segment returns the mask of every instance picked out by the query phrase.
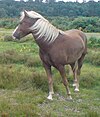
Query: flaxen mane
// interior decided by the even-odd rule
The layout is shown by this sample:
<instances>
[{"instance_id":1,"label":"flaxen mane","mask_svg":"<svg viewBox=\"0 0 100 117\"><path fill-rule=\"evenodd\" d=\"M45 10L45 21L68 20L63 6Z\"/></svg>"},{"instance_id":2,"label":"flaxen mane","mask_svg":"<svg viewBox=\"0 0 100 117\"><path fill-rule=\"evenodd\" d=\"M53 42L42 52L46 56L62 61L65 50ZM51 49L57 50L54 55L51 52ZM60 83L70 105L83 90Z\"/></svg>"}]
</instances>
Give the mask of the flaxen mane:
<instances>
[{"instance_id":1,"label":"flaxen mane","mask_svg":"<svg viewBox=\"0 0 100 117\"><path fill-rule=\"evenodd\" d=\"M27 12L29 17L32 18L39 18L34 25L30 27L30 30L34 30L38 32L34 35L38 36L37 40L42 38L43 37L44 37L44 41L49 42L47 43L51 43L54 42L57 38L59 34L60 33L64 33L64 32L58 29L51 24L50 25L49 21L44 18L44 17L37 13L33 11L29 11ZM21 20L25 17L23 16L25 16L23 12L22 11Z\"/></svg>"}]
</instances>

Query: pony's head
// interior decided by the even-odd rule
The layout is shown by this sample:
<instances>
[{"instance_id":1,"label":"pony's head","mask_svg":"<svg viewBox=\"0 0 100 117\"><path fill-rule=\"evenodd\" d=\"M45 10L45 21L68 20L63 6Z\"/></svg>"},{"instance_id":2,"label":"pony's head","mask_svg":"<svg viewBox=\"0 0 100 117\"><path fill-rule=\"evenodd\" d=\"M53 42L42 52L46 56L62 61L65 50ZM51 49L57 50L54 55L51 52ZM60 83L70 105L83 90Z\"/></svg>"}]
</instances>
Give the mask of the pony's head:
<instances>
[{"instance_id":1,"label":"pony's head","mask_svg":"<svg viewBox=\"0 0 100 117\"><path fill-rule=\"evenodd\" d=\"M25 9L25 11L21 13L20 23L19 24L14 31L12 36L13 36L14 39L19 39L31 33L31 31L32 31L30 27L32 27L37 20L40 19L47 20L39 14L33 11L26 11Z\"/></svg>"}]
</instances>

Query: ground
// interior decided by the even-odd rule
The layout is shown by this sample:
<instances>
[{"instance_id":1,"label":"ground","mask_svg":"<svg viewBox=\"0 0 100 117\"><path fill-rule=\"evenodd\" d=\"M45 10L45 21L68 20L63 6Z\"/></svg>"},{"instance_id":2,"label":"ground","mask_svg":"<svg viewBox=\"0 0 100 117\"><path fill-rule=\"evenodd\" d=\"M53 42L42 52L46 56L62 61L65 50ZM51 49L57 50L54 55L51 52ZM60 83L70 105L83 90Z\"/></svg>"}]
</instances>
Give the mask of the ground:
<instances>
[{"instance_id":1,"label":"ground","mask_svg":"<svg viewBox=\"0 0 100 117\"><path fill-rule=\"evenodd\" d=\"M15 42L11 41L4 40L5 32L7 33L5 34L11 34L12 30L10 30L0 29L0 116L3 117L100 117L100 66L94 65L88 62L84 62L82 69L80 80L80 92L76 93L74 91L72 84L73 79L72 74L70 76L68 73L68 68L66 67L67 76L69 81L73 99L72 101L68 101L66 93L65 88L62 83L59 73L53 67L53 76L55 93L53 97L53 101L47 100L48 92L48 87L47 78L38 54L38 48L35 42L30 39L30 41ZM95 34L91 33L93 34L87 34L88 36L93 35L98 37L99 33ZM30 35L29 38L31 38Z\"/></svg>"}]
</instances>

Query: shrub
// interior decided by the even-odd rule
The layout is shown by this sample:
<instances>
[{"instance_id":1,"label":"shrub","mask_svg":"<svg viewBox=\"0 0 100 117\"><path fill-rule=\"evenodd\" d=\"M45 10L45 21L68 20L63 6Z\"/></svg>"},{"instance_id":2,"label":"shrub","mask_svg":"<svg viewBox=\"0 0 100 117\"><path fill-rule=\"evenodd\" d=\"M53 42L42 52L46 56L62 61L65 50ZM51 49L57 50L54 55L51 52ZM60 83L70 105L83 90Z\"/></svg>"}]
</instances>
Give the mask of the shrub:
<instances>
[{"instance_id":1,"label":"shrub","mask_svg":"<svg viewBox=\"0 0 100 117\"><path fill-rule=\"evenodd\" d=\"M8 18L4 19L0 19L0 26L1 28L5 28L9 29L14 28L17 26L19 21L17 20L19 19L11 18Z\"/></svg>"},{"instance_id":2,"label":"shrub","mask_svg":"<svg viewBox=\"0 0 100 117\"><path fill-rule=\"evenodd\" d=\"M32 36L29 35L29 36L23 38L16 42L23 43L29 41L34 41Z\"/></svg>"},{"instance_id":3,"label":"shrub","mask_svg":"<svg viewBox=\"0 0 100 117\"><path fill-rule=\"evenodd\" d=\"M32 36L28 36L23 38L19 40L16 39L16 40L13 39L11 35L5 35L3 40L7 42L8 41L12 41L20 43L23 43L29 41L33 41L33 37Z\"/></svg>"},{"instance_id":4,"label":"shrub","mask_svg":"<svg viewBox=\"0 0 100 117\"><path fill-rule=\"evenodd\" d=\"M14 40L11 35L5 35L4 37L4 41L14 41Z\"/></svg>"},{"instance_id":5,"label":"shrub","mask_svg":"<svg viewBox=\"0 0 100 117\"><path fill-rule=\"evenodd\" d=\"M92 87L96 86L97 82L95 80L96 75L93 73L88 72L87 74L82 75L80 81L80 85L84 88L94 88Z\"/></svg>"},{"instance_id":6,"label":"shrub","mask_svg":"<svg viewBox=\"0 0 100 117\"><path fill-rule=\"evenodd\" d=\"M0 68L0 88L5 89L10 89L17 88L23 80L24 82L26 78L27 80L28 81L31 77L32 79L32 73L27 69L23 67L16 68L15 66L10 64L11 65L1 65Z\"/></svg>"},{"instance_id":7,"label":"shrub","mask_svg":"<svg viewBox=\"0 0 100 117\"><path fill-rule=\"evenodd\" d=\"M92 48L96 48L100 47L100 39L99 39L95 37L91 37L88 41L88 47Z\"/></svg>"},{"instance_id":8,"label":"shrub","mask_svg":"<svg viewBox=\"0 0 100 117\"><path fill-rule=\"evenodd\" d=\"M27 65L25 66L32 67L34 67L32 66L37 67L42 66L41 61L38 56L36 57L37 56L33 57L32 56L28 57L28 58L25 64Z\"/></svg>"},{"instance_id":9,"label":"shrub","mask_svg":"<svg viewBox=\"0 0 100 117\"><path fill-rule=\"evenodd\" d=\"M85 58L85 61L90 63L94 65L98 65L99 67L100 63L100 52L95 50L93 51L94 50L89 50L88 53Z\"/></svg>"},{"instance_id":10,"label":"shrub","mask_svg":"<svg viewBox=\"0 0 100 117\"><path fill-rule=\"evenodd\" d=\"M33 73L32 86L42 90L42 91L47 92L48 90L48 84L47 79L45 74L38 71L39 72L35 72Z\"/></svg>"},{"instance_id":11,"label":"shrub","mask_svg":"<svg viewBox=\"0 0 100 117\"><path fill-rule=\"evenodd\" d=\"M8 50L2 53L0 53L0 63L4 63L2 64L6 63L4 64L15 63L20 63L18 64L25 63L27 61L28 57L28 55L22 54L20 54L14 50Z\"/></svg>"},{"instance_id":12,"label":"shrub","mask_svg":"<svg viewBox=\"0 0 100 117\"><path fill-rule=\"evenodd\" d=\"M81 17L75 18L61 17L47 17L47 18L53 25L62 30L66 30L76 28L74 29L79 29L81 27L82 30L86 32L100 32L100 27L99 29L100 25L100 22L99 17ZM17 19L13 18L8 18L10 19L0 19L0 27L3 28L13 29L14 28L19 24L19 19L15 18Z\"/></svg>"}]
</instances>

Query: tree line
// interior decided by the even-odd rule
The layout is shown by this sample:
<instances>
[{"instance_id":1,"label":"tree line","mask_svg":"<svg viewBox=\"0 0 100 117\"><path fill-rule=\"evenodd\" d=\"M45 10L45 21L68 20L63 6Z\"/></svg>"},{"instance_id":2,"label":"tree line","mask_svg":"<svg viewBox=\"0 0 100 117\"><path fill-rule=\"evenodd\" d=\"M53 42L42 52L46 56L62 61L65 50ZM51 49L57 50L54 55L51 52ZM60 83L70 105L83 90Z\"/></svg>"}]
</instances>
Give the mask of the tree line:
<instances>
[{"instance_id":1,"label":"tree line","mask_svg":"<svg viewBox=\"0 0 100 117\"><path fill-rule=\"evenodd\" d=\"M15 17L19 17L21 11L26 10L33 10L43 15L44 16L64 16L68 17L73 18L80 16L90 17L92 16L96 16L100 17L100 3L99 1L97 2L91 1L84 3L86 2L81 3L75 2L62 2L64 1L55 2L55 0L51 0L51 2L48 2L48 0L47 1L46 3L43 3L42 0L34 0L36 1L31 0L27 0L27 2L26 2L23 0L18 1L12 0L0 0L0 18L5 18L9 17L11 18Z\"/></svg>"}]
</instances>

